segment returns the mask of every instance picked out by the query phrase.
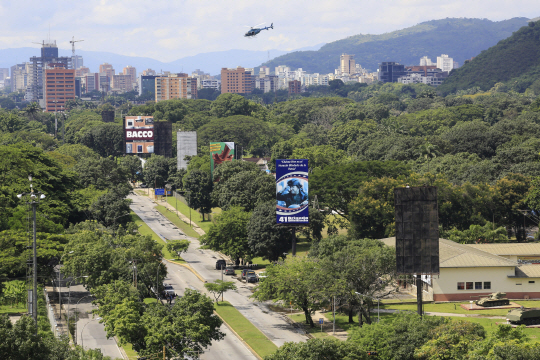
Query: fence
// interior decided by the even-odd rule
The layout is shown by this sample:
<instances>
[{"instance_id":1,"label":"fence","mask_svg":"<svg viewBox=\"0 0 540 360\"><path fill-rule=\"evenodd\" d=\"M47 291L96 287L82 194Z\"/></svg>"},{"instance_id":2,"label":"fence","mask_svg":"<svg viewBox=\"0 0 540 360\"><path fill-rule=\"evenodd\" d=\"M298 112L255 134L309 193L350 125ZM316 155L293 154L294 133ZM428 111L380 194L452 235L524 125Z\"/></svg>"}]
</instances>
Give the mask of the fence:
<instances>
[{"instance_id":1,"label":"fence","mask_svg":"<svg viewBox=\"0 0 540 360\"><path fill-rule=\"evenodd\" d=\"M50 302L48 294L46 289L44 289L44 293L46 302L47 312L48 318L51 325L51 329L54 335L58 337L61 335L61 332L56 320L55 312Z\"/></svg>"}]
</instances>

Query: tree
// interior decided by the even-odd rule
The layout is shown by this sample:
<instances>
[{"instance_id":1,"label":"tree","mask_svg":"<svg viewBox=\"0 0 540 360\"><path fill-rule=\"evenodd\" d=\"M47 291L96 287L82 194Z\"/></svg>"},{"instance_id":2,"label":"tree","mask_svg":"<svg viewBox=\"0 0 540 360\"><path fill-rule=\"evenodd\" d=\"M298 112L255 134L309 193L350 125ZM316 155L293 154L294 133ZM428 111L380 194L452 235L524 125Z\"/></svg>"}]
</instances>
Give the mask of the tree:
<instances>
[{"instance_id":1,"label":"tree","mask_svg":"<svg viewBox=\"0 0 540 360\"><path fill-rule=\"evenodd\" d=\"M432 330L438 326L446 322L445 318L432 316L426 316L422 317L417 314L408 312L400 312L389 321L385 321L378 323L374 323L368 326L354 328L348 340L362 349L370 350L371 349L376 350L380 359L387 360L414 360L415 349L420 347L426 343L430 338Z\"/></svg>"},{"instance_id":2,"label":"tree","mask_svg":"<svg viewBox=\"0 0 540 360\"><path fill-rule=\"evenodd\" d=\"M150 158L146 161L144 166L143 175L145 183L149 186L154 186L157 188L163 188L169 176L169 170L170 164L169 159L165 158L164 156L152 154Z\"/></svg>"},{"instance_id":3,"label":"tree","mask_svg":"<svg viewBox=\"0 0 540 360\"><path fill-rule=\"evenodd\" d=\"M234 206L242 207L246 211L251 211L256 207L258 203L268 201L275 197L275 179L258 169L251 171L243 171L235 174L225 180L221 179L215 186L212 195L215 204L224 210Z\"/></svg>"},{"instance_id":4,"label":"tree","mask_svg":"<svg viewBox=\"0 0 540 360\"><path fill-rule=\"evenodd\" d=\"M237 94L226 93L218 96L217 99L212 102L211 110L216 117L221 118L237 115L251 116L252 106L249 101L242 96Z\"/></svg>"},{"instance_id":5,"label":"tree","mask_svg":"<svg viewBox=\"0 0 540 360\"><path fill-rule=\"evenodd\" d=\"M482 325L462 320L455 320L440 325L432 331L432 338L419 348L415 349L415 358L424 360L447 359L467 359L468 351L478 342L482 341L485 337L485 331Z\"/></svg>"},{"instance_id":6,"label":"tree","mask_svg":"<svg viewBox=\"0 0 540 360\"><path fill-rule=\"evenodd\" d=\"M329 165L337 165L348 160L347 156L345 151L341 150L337 150L333 147L329 145L318 145L320 146L315 146L293 150L291 158L296 159L308 159L309 163L309 169L312 170L319 168L323 168Z\"/></svg>"},{"instance_id":7,"label":"tree","mask_svg":"<svg viewBox=\"0 0 540 360\"><path fill-rule=\"evenodd\" d=\"M233 261L237 262L240 258L246 261L250 261L253 256L252 251L248 243L248 235L247 226L251 217L251 213L243 211L242 207L232 207L216 216L214 223L210 225L210 229L201 239L201 243L208 245L211 249L223 252L226 255L230 256Z\"/></svg>"},{"instance_id":8,"label":"tree","mask_svg":"<svg viewBox=\"0 0 540 360\"><path fill-rule=\"evenodd\" d=\"M418 152L419 156L424 158L428 164L428 173L429 171L429 164L430 160L437 157L440 153L437 146L432 144L427 141L418 148Z\"/></svg>"},{"instance_id":9,"label":"tree","mask_svg":"<svg viewBox=\"0 0 540 360\"><path fill-rule=\"evenodd\" d=\"M237 288L233 281L223 281L218 279L211 283L208 283L208 282L204 284L205 287L214 297L217 304L220 296L225 292L229 290L236 290Z\"/></svg>"},{"instance_id":10,"label":"tree","mask_svg":"<svg viewBox=\"0 0 540 360\"><path fill-rule=\"evenodd\" d=\"M311 314L323 306L326 298L323 296L322 287L325 282L321 266L314 259L306 258L294 258L281 264L268 266L266 269L267 276L264 281L260 282L252 296L259 301L265 301L269 300L278 301L282 300L286 303L291 303L304 312L306 324L313 328L314 326ZM329 277L325 280L331 281Z\"/></svg>"},{"instance_id":11,"label":"tree","mask_svg":"<svg viewBox=\"0 0 540 360\"><path fill-rule=\"evenodd\" d=\"M128 187L124 185L118 185L111 188L106 193L102 195L90 206L89 210L92 216L92 218L103 224L106 227L112 227L114 231L117 226L123 225L125 226L131 220L129 217L131 200L125 197L131 192Z\"/></svg>"},{"instance_id":12,"label":"tree","mask_svg":"<svg viewBox=\"0 0 540 360\"><path fill-rule=\"evenodd\" d=\"M100 190L110 189L112 187L126 185L128 179L129 173L126 172L124 167L120 166L116 160L110 157L106 158L82 157L75 165L73 170L79 175L79 180L84 188L93 185Z\"/></svg>"},{"instance_id":13,"label":"tree","mask_svg":"<svg viewBox=\"0 0 540 360\"><path fill-rule=\"evenodd\" d=\"M211 198L211 194L213 185L209 173L198 170L194 170L188 173L184 181L184 187L187 194L188 206L195 209L199 209L204 219L204 214L211 212L212 205Z\"/></svg>"},{"instance_id":14,"label":"tree","mask_svg":"<svg viewBox=\"0 0 540 360\"><path fill-rule=\"evenodd\" d=\"M0 343L0 358L8 360L37 360L49 357L50 352L40 334L38 335L34 320L30 316L24 315L13 325L7 315L0 315L0 336L2 336L2 340Z\"/></svg>"},{"instance_id":15,"label":"tree","mask_svg":"<svg viewBox=\"0 0 540 360\"><path fill-rule=\"evenodd\" d=\"M265 357L265 360L295 360L299 359L308 360L317 360L321 359L330 360L359 360L368 358L366 351L362 348L351 342L344 342L334 339L322 338L324 339L310 339L306 342L297 343L291 342L287 342L272 354Z\"/></svg>"},{"instance_id":16,"label":"tree","mask_svg":"<svg viewBox=\"0 0 540 360\"><path fill-rule=\"evenodd\" d=\"M168 240L166 247L169 252L173 253L173 252L178 254L179 257L181 253L187 252L188 248L189 248L190 242L189 240Z\"/></svg>"},{"instance_id":17,"label":"tree","mask_svg":"<svg viewBox=\"0 0 540 360\"><path fill-rule=\"evenodd\" d=\"M281 227L276 224L275 201L269 201L260 204L255 208L247 226L248 236L248 244L254 256L260 256L271 261L276 261L281 258L285 257L284 253L290 250L292 238L291 230L285 227Z\"/></svg>"},{"instance_id":18,"label":"tree","mask_svg":"<svg viewBox=\"0 0 540 360\"><path fill-rule=\"evenodd\" d=\"M171 308L155 303L148 306L141 319L146 329L146 335L142 341L138 339L133 344L134 349L141 355L148 355L160 352L166 344L167 358L181 358L185 356L191 356L193 352L201 352L215 341L223 340L224 334L219 330L222 322L218 316L213 313L214 307L210 298L194 290L186 289L184 296L176 300Z\"/></svg>"},{"instance_id":19,"label":"tree","mask_svg":"<svg viewBox=\"0 0 540 360\"><path fill-rule=\"evenodd\" d=\"M119 166L127 176L130 182L134 182L142 179L143 170L142 167L142 163L140 159L136 156L126 156L119 158Z\"/></svg>"}]
</instances>

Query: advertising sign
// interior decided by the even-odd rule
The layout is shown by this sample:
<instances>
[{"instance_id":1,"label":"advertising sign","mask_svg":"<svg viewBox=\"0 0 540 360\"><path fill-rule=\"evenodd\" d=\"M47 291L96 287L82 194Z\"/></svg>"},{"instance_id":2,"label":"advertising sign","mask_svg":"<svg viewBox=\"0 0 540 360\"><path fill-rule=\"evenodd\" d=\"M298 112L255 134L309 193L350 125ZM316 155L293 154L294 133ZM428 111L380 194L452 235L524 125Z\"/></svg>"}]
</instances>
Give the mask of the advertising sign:
<instances>
[{"instance_id":1,"label":"advertising sign","mask_svg":"<svg viewBox=\"0 0 540 360\"><path fill-rule=\"evenodd\" d=\"M154 143L155 137L154 124L154 120L152 116L126 116L124 120L124 130L125 134L126 154L130 154L134 153L141 154L149 154L154 153Z\"/></svg>"},{"instance_id":2,"label":"advertising sign","mask_svg":"<svg viewBox=\"0 0 540 360\"><path fill-rule=\"evenodd\" d=\"M235 147L234 142L211 142L210 145L211 167L212 176L213 178L213 171L216 166L224 162L231 161L234 159L234 151Z\"/></svg>"},{"instance_id":3,"label":"advertising sign","mask_svg":"<svg viewBox=\"0 0 540 360\"><path fill-rule=\"evenodd\" d=\"M154 138L154 134L153 129L135 130L125 129L126 135L126 140L153 140Z\"/></svg>"},{"instance_id":4,"label":"advertising sign","mask_svg":"<svg viewBox=\"0 0 540 360\"><path fill-rule=\"evenodd\" d=\"M278 224L309 224L308 194L309 190L308 181L308 159L290 159L288 160L276 160L276 219Z\"/></svg>"}]
</instances>

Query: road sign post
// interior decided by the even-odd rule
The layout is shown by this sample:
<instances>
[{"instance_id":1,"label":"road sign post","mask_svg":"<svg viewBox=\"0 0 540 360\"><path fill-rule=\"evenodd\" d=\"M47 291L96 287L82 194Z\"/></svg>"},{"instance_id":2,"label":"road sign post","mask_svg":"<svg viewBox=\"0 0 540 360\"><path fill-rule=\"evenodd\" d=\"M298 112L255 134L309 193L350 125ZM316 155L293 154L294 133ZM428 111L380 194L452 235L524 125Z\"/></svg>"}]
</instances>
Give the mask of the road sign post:
<instances>
[{"instance_id":1,"label":"road sign post","mask_svg":"<svg viewBox=\"0 0 540 360\"><path fill-rule=\"evenodd\" d=\"M321 326L321 333L323 330L324 319L323 318L319 318L319 323Z\"/></svg>"}]
</instances>

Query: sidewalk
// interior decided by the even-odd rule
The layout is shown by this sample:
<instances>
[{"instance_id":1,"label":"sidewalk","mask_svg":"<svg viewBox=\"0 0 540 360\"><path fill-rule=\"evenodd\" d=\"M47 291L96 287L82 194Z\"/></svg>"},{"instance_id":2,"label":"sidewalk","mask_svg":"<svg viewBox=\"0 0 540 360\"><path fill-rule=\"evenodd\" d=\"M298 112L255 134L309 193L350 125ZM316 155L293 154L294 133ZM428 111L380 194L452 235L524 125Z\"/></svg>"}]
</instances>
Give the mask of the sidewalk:
<instances>
[{"instance_id":1,"label":"sidewalk","mask_svg":"<svg viewBox=\"0 0 540 360\"><path fill-rule=\"evenodd\" d=\"M189 224L190 224L190 219L182 213L176 209L170 204L166 201L156 201L156 200L152 194L153 194L154 193L154 189L150 188L150 193L151 195L149 197L156 205L160 205L165 207L169 210L175 213L184 223ZM192 229L200 235L204 235L205 231L200 228L196 223L192 221L191 223L192 225Z\"/></svg>"}]
</instances>

